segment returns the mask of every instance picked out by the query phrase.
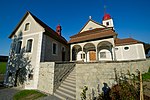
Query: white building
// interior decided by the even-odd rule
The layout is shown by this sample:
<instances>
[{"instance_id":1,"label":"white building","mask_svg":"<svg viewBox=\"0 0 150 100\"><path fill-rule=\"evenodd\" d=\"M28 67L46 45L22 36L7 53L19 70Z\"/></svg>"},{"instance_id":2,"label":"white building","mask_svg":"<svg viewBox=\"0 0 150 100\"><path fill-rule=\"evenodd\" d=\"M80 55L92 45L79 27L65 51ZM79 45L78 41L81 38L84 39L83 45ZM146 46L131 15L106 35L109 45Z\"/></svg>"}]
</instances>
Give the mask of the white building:
<instances>
[{"instance_id":1,"label":"white building","mask_svg":"<svg viewBox=\"0 0 150 100\"><path fill-rule=\"evenodd\" d=\"M143 43L134 39L130 38L122 39L117 38L117 33L115 33L114 28L113 20L109 14L105 14L103 18L102 24L100 24L91 19L89 19L89 20L80 31L79 33L75 35L70 37L71 38L69 42L70 46L70 60L73 61L95 62L100 61L116 61L133 60L146 59L144 50Z\"/></svg>"},{"instance_id":2,"label":"white building","mask_svg":"<svg viewBox=\"0 0 150 100\"><path fill-rule=\"evenodd\" d=\"M46 62L65 61L69 61L69 49L68 44L65 38L61 36L61 30L62 30L60 25L57 26L55 31L52 29L47 25L40 20L35 16L29 12L27 12L14 30L9 37L11 40L12 38L12 44L10 52L10 54L8 62L7 70L6 74L5 83L9 83L10 80L11 82L12 84L16 84L18 80L17 79L19 72L22 66L22 63L26 63L25 66L26 67L30 67L31 70L32 68L32 72L25 73L25 74L27 77L26 83L25 86L26 89L37 89L40 64L42 62ZM14 54L13 55L11 51L13 51ZM12 82L13 80L16 82Z\"/></svg>"},{"instance_id":3,"label":"white building","mask_svg":"<svg viewBox=\"0 0 150 100\"><path fill-rule=\"evenodd\" d=\"M110 61L116 61L131 60L135 60L146 59L144 49L142 42L135 40L131 38L123 39L118 39L117 37L117 33L115 33L114 28L113 20L109 14L105 14L103 18L103 24L100 24L90 19L80 31L79 33L71 37L71 38L68 45L68 43L65 39L65 38L61 36L61 30L62 30L60 25L57 26L56 31L52 29L47 25L40 20L35 16L29 12L28 11L25 15L14 30L8 38L12 39L12 44L9 57L7 69L6 76L4 83L7 85L13 85L18 83L18 73L25 74L24 76L28 79L23 81L25 81L24 88L29 89L37 89L39 80L40 63L43 62L69 61L69 57L70 57L70 61L82 61L87 62ZM26 68L26 70L29 66L32 71L25 73L20 70L22 70L22 66ZM69 48L69 44L70 46L70 51Z\"/></svg>"}]
</instances>

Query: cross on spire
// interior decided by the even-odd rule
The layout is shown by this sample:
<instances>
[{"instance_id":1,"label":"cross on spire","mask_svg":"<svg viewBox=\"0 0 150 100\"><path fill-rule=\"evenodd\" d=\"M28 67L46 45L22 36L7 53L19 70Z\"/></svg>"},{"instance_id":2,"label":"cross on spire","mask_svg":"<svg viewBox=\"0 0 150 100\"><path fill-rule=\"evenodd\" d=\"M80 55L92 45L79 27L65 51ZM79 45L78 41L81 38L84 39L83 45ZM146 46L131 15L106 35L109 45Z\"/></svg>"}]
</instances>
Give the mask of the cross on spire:
<instances>
[{"instance_id":1,"label":"cross on spire","mask_svg":"<svg viewBox=\"0 0 150 100\"><path fill-rule=\"evenodd\" d=\"M106 14L106 10L107 6L105 4L104 6L104 14Z\"/></svg>"}]
</instances>

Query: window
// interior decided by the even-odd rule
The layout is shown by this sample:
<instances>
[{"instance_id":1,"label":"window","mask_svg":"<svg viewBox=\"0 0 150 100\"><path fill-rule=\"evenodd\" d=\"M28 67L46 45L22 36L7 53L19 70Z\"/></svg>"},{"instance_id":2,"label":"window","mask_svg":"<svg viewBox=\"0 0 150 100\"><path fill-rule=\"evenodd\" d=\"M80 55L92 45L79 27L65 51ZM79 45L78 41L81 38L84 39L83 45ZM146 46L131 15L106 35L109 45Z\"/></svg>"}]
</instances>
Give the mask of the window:
<instances>
[{"instance_id":1,"label":"window","mask_svg":"<svg viewBox=\"0 0 150 100\"><path fill-rule=\"evenodd\" d=\"M65 52L65 48L63 46L62 48L62 52Z\"/></svg>"},{"instance_id":2,"label":"window","mask_svg":"<svg viewBox=\"0 0 150 100\"><path fill-rule=\"evenodd\" d=\"M119 48L115 48L116 52L118 49Z\"/></svg>"},{"instance_id":3,"label":"window","mask_svg":"<svg viewBox=\"0 0 150 100\"><path fill-rule=\"evenodd\" d=\"M17 43L16 52L16 53L20 53L21 49L22 41L20 41Z\"/></svg>"},{"instance_id":4,"label":"window","mask_svg":"<svg viewBox=\"0 0 150 100\"><path fill-rule=\"evenodd\" d=\"M28 78L29 80L33 80L33 74L28 74Z\"/></svg>"},{"instance_id":5,"label":"window","mask_svg":"<svg viewBox=\"0 0 150 100\"><path fill-rule=\"evenodd\" d=\"M25 26L25 30L24 28L25 31L29 30L30 24L31 23L26 23Z\"/></svg>"},{"instance_id":6,"label":"window","mask_svg":"<svg viewBox=\"0 0 150 100\"><path fill-rule=\"evenodd\" d=\"M31 39L27 41L27 45L26 52L31 52L32 48L32 41L34 40Z\"/></svg>"},{"instance_id":7,"label":"window","mask_svg":"<svg viewBox=\"0 0 150 100\"><path fill-rule=\"evenodd\" d=\"M109 26L109 22L106 22L106 26Z\"/></svg>"},{"instance_id":8,"label":"window","mask_svg":"<svg viewBox=\"0 0 150 100\"><path fill-rule=\"evenodd\" d=\"M124 47L124 50L128 50L130 48L128 47Z\"/></svg>"},{"instance_id":9,"label":"window","mask_svg":"<svg viewBox=\"0 0 150 100\"><path fill-rule=\"evenodd\" d=\"M84 53L82 57L82 53L81 55L81 60L82 58L85 59L85 55Z\"/></svg>"},{"instance_id":10,"label":"window","mask_svg":"<svg viewBox=\"0 0 150 100\"><path fill-rule=\"evenodd\" d=\"M89 30L92 30L94 28L90 27Z\"/></svg>"},{"instance_id":11,"label":"window","mask_svg":"<svg viewBox=\"0 0 150 100\"><path fill-rule=\"evenodd\" d=\"M106 58L106 52L100 52L100 58Z\"/></svg>"},{"instance_id":12,"label":"window","mask_svg":"<svg viewBox=\"0 0 150 100\"><path fill-rule=\"evenodd\" d=\"M56 54L57 48L57 47L56 43L53 43L53 54Z\"/></svg>"}]
</instances>

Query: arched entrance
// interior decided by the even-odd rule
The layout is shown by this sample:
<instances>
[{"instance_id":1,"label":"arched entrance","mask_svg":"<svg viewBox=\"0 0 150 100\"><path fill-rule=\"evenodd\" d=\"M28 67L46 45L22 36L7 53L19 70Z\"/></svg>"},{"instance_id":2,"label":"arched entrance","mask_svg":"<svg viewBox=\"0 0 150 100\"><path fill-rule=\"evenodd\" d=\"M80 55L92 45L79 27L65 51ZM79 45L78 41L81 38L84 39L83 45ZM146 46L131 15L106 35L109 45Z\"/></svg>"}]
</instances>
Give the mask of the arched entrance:
<instances>
[{"instance_id":1,"label":"arched entrance","mask_svg":"<svg viewBox=\"0 0 150 100\"><path fill-rule=\"evenodd\" d=\"M94 44L92 43L88 43L84 45L83 50L85 53L85 61L87 62L91 62L96 61L96 49Z\"/></svg>"},{"instance_id":2,"label":"arched entrance","mask_svg":"<svg viewBox=\"0 0 150 100\"><path fill-rule=\"evenodd\" d=\"M76 61L80 60L79 57L80 59L79 54L82 50L81 46L79 45L75 45L74 47L73 45L72 52L72 61Z\"/></svg>"},{"instance_id":3,"label":"arched entrance","mask_svg":"<svg viewBox=\"0 0 150 100\"><path fill-rule=\"evenodd\" d=\"M102 41L104 42L100 42L97 47L98 51L98 59L99 61L104 60L106 60L109 61L107 60L112 61L113 59L113 52L112 48L113 46L110 42L106 41Z\"/></svg>"}]
</instances>

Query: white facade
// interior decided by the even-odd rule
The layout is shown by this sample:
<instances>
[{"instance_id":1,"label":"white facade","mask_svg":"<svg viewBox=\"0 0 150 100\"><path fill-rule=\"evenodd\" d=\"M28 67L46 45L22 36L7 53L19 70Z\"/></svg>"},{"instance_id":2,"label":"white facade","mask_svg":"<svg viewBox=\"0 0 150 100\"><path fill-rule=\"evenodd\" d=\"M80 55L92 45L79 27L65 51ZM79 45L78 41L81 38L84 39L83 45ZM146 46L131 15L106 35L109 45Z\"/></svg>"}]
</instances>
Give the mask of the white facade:
<instances>
[{"instance_id":1,"label":"white facade","mask_svg":"<svg viewBox=\"0 0 150 100\"><path fill-rule=\"evenodd\" d=\"M91 51L95 51L96 54L95 57L96 60L94 61L99 61L103 60L107 61L107 60L111 61L115 60L115 56L114 47L115 46L114 42L114 38L110 38L106 39L98 40L93 41L80 43L72 44L71 43L70 58L71 56L70 60L72 61L76 61L74 60L78 61L91 62L90 60L90 56L89 52ZM76 51L76 56L73 60L73 49L77 50ZM101 52L105 52L106 53L106 57L102 57L100 56ZM81 55L82 55L84 56L85 54L85 58L82 58Z\"/></svg>"},{"instance_id":2,"label":"white facade","mask_svg":"<svg viewBox=\"0 0 150 100\"><path fill-rule=\"evenodd\" d=\"M135 60L142 59L146 59L145 53L144 49L143 44L129 44L131 45L127 45L117 46L115 47L116 57L117 61L126 60Z\"/></svg>"},{"instance_id":3,"label":"white facade","mask_svg":"<svg viewBox=\"0 0 150 100\"><path fill-rule=\"evenodd\" d=\"M24 49L25 51L24 53L26 57L28 57L30 61L31 67L30 69L33 69L33 78L32 80L28 79L28 74L27 76L27 80L24 85L24 88L29 89L37 89L38 78L39 70L40 59L41 53L41 48L42 40L43 32L45 32L44 28L38 24L30 14L29 14L19 27L18 29L13 36L12 38L13 40L15 35L18 38L20 38L19 41L22 41L21 50ZM26 52L27 45L27 41L30 39L32 39L33 40L31 49L32 48L31 52ZM25 30L25 27L26 23L29 23L29 28L26 32ZM8 70L7 69L7 74L9 74Z\"/></svg>"},{"instance_id":4,"label":"white facade","mask_svg":"<svg viewBox=\"0 0 150 100\"><path fill-rule=\"evenodd\" d=\"M63 42L61 42L48 35L48 34L57 34L55 31L51 30L50 33L48 33L49 31L44 28L49 26L46 26L34 16L28 12L26 14L18 25L14 31L10 36L11 39L13 40L17 39L17 42L14 43L12 40L12 44L16 45L15 49L14 50L15 55L23 55L21 59L23 58L27 60L28 63L24 64L27 70L28 65L32 71L31 72L26 70L24 70L28 72L23 76L26 76L26 80L24 80L23 85L24 88L27 89L36 89L38 88L39 76L40 62L49 61L68 61L68 48L67 41L65 45L65 38ZM19 78L15 79L16 75L18 78L18 75L16 74L18 70L17 65L22 64L19 60L18 62L12 62L15 66L13 66L17 68L12 68L10 63L9 65L8 63L6 76L5 81L6 86L8 84L9 86L10 81L12 86L17 83L18 85L19 83L18 79ZM28 44L28 40L31 40L30 47L31 45L29 52L27 50ZM10 76L10 73L14 75L14 78L10 80L9 80ZM21 42L21 48L19 48L18 43L20 40ZM56 43L55 48L53 48L53 43ZM18 53L16 51L16 47L18 50L18 48L20 49ZM17 80L17 82L11 81L12 80ZM55 52L52 50L56 50ZM23 53L20 52L23 51ZM54 52L55 54L52 53ZM12 56L11 54L10 57ZM59 37L61 37L60 35ZM14 59L16 59L15 57ZM54 33L51 33L52 32ZM8 61L9 63L9 60ZM12 78L12 75L11 76Z\"/></svg>"},{"instance_id":5,"label":"white facade","mask_svg":"<svg viewBox=\"0 0 150 100\"><path fill-rule=\"evenodd\" d=\"M102 21L103 25L105 25L107 27L114 27L114 24L112 19L107 19L109 20L104 20Z\"/></svg>"},{"instance_id":6,"label":"white facade","mask_svg":"<svg viewBox=\"0 0 150 100\"><path fill-rule=\"evenodd\" d=\"M131 60L135 60L146 59L145 54L144 48L142 43L132 43L130 40L126 45L122 45L121 41L116 47L115 41L117 37L116 36L112 36L112 38L105 38L92 40L88 40L84 42L84 41L79 42L81 40L78 40L78 42L73 43L70 44L70 61L82 61L86 62L105 61L118 61ZM88 36L90 32L91 30L91 34L94 34L92 30L99 28L99 29L101 28L105 29L101 31L109 30L107 29L110 27L112 27L113 30L114 28L113 20L110 18L111 19L103 20L103 25L99 24L94 21L90 19L86 24L81 30L79 34L85 34L84 32L88 31ZM80 39L80 35L79 37L70 37L76 39ZM100 33L99 35L101 35ZM132 40L134 40L133 38ZM82 35L81 36L82 38Z\"/></svg>"},{"instance_id":7,"label":"white facade","mask_svg":"<svg viewBox=\"0 0 150 100\"><path fill-rule=\"evenodd\" d=\"M103 42L107 42L106 41L113 44L113 41L111 40L115 40L113 38L112 39L108 39L93 41L82 43L72 44L71 46L71 50L72 52L74 47L75 48L78 49L76 53L77 54L75 59L70 59L72 60L70 61L78 61L91 62L90 59L89 51L85 51L84 49L87 44L93 44L93 45L95 49L94 49L96 53L96 60L94 61L120 61L131 60L135 60L146 59L145 53L144 49L143 44L139 43L140 44L132 44L128 45L116 46L108 48L104 48L100 49L101 47L101 46L99 47L98 45ZM101 56L102 53L105 56ZM71 51L71 54L69 55L73 55ZM108 45L106 44L105 44L106 46ZM83 56L84 58L81 57ZM70 57L72 58L72 56ZM112 50L109 50L110 49Z\"/></svg>"}]
</instances>

